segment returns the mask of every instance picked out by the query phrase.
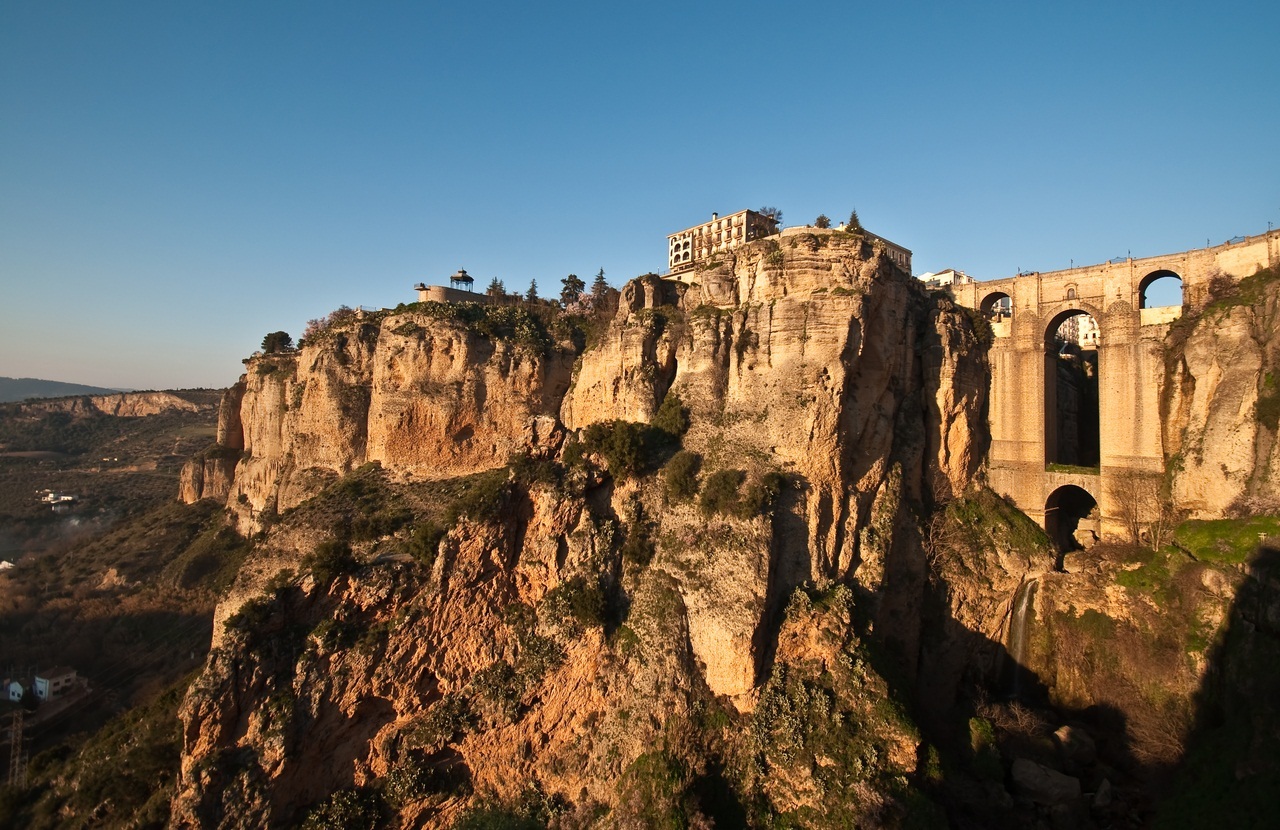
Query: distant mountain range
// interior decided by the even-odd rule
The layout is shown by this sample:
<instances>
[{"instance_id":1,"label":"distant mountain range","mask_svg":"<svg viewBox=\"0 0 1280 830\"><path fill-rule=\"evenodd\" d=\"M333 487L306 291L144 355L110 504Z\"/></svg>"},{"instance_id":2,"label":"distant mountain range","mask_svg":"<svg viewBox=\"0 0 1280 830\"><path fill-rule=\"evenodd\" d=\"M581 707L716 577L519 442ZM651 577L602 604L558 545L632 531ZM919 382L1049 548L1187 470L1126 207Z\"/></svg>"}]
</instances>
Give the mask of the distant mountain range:
<instances>
[{"instance_id":1,"label":"distant mountain range","mask_svg":"<svg viewBox=\"0 0 1280 830\"><path fill-rule=\"evenodd\" d=\"M0 402L10 402L36 398L49 398L76 395L94 395L115 394L126 390L112 389L79 384L29 378L18 378L0 377Z\"/></svg>"}]
</instances>

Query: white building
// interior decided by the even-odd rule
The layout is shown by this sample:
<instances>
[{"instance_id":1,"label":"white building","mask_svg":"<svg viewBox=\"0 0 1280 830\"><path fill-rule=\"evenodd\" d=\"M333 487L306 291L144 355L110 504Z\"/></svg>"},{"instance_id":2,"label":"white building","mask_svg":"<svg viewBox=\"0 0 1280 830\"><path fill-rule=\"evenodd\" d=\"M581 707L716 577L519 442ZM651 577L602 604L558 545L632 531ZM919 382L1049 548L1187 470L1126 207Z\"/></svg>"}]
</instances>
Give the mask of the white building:
<instances>
[{"instance_id":1,"label":"white building","mask_svg":"<svg viewBox=\"0 0 1280 830\"><path fill-rule=\"evenodd\" d=\"M34 677L33 687L37 698L42 701L53 700L68 692L74 685L76 680L76 671L67 667L55 667L38 673Z\"/></svg>"},{"instance_id":2,"label":"white building","mask_svg":"<svg viewBox=\"0 0 1280 830\"><path fill-rule=\"evenodd\" d=\"M700 262L711 259L715 254L729 250L745 243L777 232L777 225L774 219L752 210L744 210L722 218L713 212L711 221L669 235L669 273L675 273L690 269Z\"/></svg>"},{"instance_id":3,"label":"white building","mask_svg":"<svg viewBox=\"0 0 1280 830\"><path fill-rule=\"evenodd\" d=\"M975 279L965 272L954 269L945 269L936 273L927 272L916 277L928 288L932 290L949 290L954 286L974 283Z\"/></svg>"}]
</instances>

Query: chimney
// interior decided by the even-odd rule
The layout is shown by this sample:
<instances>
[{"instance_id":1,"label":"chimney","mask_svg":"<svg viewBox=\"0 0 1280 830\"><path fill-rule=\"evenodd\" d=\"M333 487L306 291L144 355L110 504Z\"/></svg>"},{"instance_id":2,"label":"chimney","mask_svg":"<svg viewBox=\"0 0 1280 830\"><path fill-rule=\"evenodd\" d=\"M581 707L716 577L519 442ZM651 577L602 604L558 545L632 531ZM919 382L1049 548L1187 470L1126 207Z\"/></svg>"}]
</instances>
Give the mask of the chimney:
<instances>
[{"instance_id":1,"label":"chimney","mask_svg":"<svg viewBox=\"0 0 1280 830\"><path fill-rule=\"evenodd\" d=\"M712 216L712 221L716 220L718 217L718 213L713 211Z\"/></svg>"}]
</instances>

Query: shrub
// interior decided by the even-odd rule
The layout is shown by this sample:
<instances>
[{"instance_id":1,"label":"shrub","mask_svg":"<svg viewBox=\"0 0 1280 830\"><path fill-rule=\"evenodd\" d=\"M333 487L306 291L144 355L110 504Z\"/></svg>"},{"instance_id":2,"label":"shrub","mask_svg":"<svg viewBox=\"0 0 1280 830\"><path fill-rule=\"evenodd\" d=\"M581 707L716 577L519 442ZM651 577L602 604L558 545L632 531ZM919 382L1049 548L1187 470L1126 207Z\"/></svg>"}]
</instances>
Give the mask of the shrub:
<instances>
[{"instance_id":1,"label":"shrub","mask_svg":"<svg viewBox=\"0 0 1280 830\"><path fill-rule=\"evenodd\" d=\"M777 472L771 471L749 486L736 508L735 515L744 519L767 514L771 511L776 500L786 482L785 476Z\"/></svg>"},{"instance_id":2,"label":"shrub","mask_svg":"<svg viewBox=\"0 0 1280 830\"><path fill-rule=\"evenodd\" d=\"M239 610L228 618L224 624L226 629L246 633L250 633L262 627L267 621L275 609L275 598L263 597L258 597L245 602Z\"/></svg>"},{"instance_id":3,"label":"shrub","mask_svg":"<svg viewBox=\"0 0 1280 830\"><path fill-rule=\"evenodd\" d=\"M628 526L627 536L621 551L624 560L642 567L647 565L651 562L655 552L655 548L652 538L652 529L649 522L645 519L643 510L637 505L634 517Z\"/></svg>"},{"instance_id":4,"label":"shrub","mask_svg":"<svg viewBox=\"0 0 1280 830\"><path fill-rule=\"evenodd\" d=\"M722 469L711 475L705 482L699 503L699 507L704 516L710 516L716 513L731 513L735 511L738 501L739 489L746 476L745 471L733 469Z\"/></svg>"},{"instance_id":5,"label":"shrub","mask_svg":"<svg viewBox=\"0 0 1280 830\"><path fill-rule=\"evenodd\" d=\"M470 686L473 692L487 708L509 722L514 721L519 711L522 688L521 679L512 665L504 661L497 661L473 676Z\"/></svg>"},{"instance_id":6,"label":"shrub","mask_svg":"<svg viewBox=\"0 0 1280 830\"><path fill-rule=\"evenodd\" d=\"M469 791L470 778L466 766L462 764L443 766L437 764L427 767L415 759L410 759L395 766L381 782L383 800L394 809L398 810L411 803L436 793L462 795Z\"/></svg>"},{"instance_id":7,"label":"shrub","mask_svg":"<svg viewBox=\"0 0 1280 830\"><path fill-rule=\"evenodd\" d=\"M688 429L690 424L689 411L684 405L678 393L670 391L665 397L655 417L652 426L676 438L682 437Z\"/></svg>"},{"instance_id":8,"label":"shrub","mask_svg":"<svg viewBox=\"0 0 1280 830\"><path fill-rule=\"evenodd\" d=\"M410 537L404 544L404 551L411 556L424 567L429 568L433 565L437 554L440 542L446 532L445 528L430 519L416 525Z\"/></svg>"},{"instance_id":9,"label":"shrub","mask_svg":"<svg viewBox=\"0 0 1280 830\"><path fill-rule=\"evenodd\" d=\"M669 502L684 502L694 497L698 490L697 474L701 464L701 456L691 451L681 450L675 454L666 466L663 476L664 494Z\"/></svg>"},{"instance_id":10,"label":"shrub","mask_svg":"<svg viewBox=\"0 0 1280 830\"><path fill-rule=\"evenodd\" d=\"M827 229L831 227L830 219L824 214L820 214L815 221L815 227L822 229Z\"/></svg>"},{"instance_id":11,"label":"shrub","mask_svg":"<svg viewBox=\"0 0 1280 830\"><path fill-rule=\"evenodd\" d=\"M543 601L550 617L561 625L576 631L583 627L601 626L604 622L605 608L604 595L598 584L590 583L583 576L577 576L559 586L548 593Z\"/></svg>"},{"instance_id":12,"label":"shrub","mask_svg":"<svg viewBox=\"0 0 1280 830\"><path fill-rule=\"evenodd\" d=\"M331 540L322 541L312 553L304 557L301 563L302 570L309 570L321 584L330 584L339 576L353 572L358 566L350 547L345 541Z\"/></svg>"},{"instance_id":13,"label":"shrub","mask_svg":"<svg viewBox=\"0 0 1280 830\"><path fill-rule=\"evenodd\" d=\"M474 726L474 719L466 700L458 695L447 695L436 702L421 719L413 729L412 738L415 743L426 748L439 748L451 742L459 734L469 731Z\"/></svg>"},{"instance_id":14,"label":"shrub","mask_svg":"<svg viewBox=\"0 0 1280 830\"><path fill-rule=\"evenodd\" d=\"M586 429L583 438L583 447L587 453L603 456L610 473L619 479L639 476L647 466L646 435L645 425L621 420L612 420L593 424Z\"/></svg>"},{"instance_id":15,"label":"shrub","mask_svg":"<svg viewBox=\"0 0 1280 830\"><path fill-rule=\"evenodd\" d=\"M309 320L300 343L313 343L314 339L329 330L346 324L356 319L356 312L348 306L342 305L325 317Z\"/></svg>"},{"instance_id":16,"label":"shrub","mask_svg":"<svg viewBox=\"0 0 1280 830\"><path fill-rule=\"evenodd\" d=\"M466 488L450 506L446 512L446 524L451 526L464 516L475 521L482 521L496 517L508 495L508 472L503 468L482 474L471 479L467 484Z\"/></svg>"},{"instance_id":17,"label":"shrub","mask_svg":"<svg viewBox=\"0 0 1280 830\"><path fill-rule=\"evenodd\" d=\"M363 790L342 790L332 794L311 811L302 825L303 830L374 830L381 825L381 806L376 794Z\"/></svg>"}]
</instances>

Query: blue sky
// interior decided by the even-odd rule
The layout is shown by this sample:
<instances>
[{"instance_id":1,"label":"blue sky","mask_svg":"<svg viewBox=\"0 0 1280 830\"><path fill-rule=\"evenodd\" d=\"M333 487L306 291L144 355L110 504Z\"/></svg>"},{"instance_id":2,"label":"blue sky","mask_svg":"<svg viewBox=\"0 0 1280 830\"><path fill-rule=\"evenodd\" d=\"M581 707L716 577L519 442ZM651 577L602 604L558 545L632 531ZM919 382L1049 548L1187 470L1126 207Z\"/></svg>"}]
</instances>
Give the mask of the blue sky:
<instances>
[{"instance_id":1,"label":"blue sky","mask_svg":"<svg viewBox=\"0 0 1280 830\"><path fill-rule=\"evenodd\" d=\"M1279 3L1177 3L809 3L603 3L47 2L0 0L0 374L139 388L230 385L268 330L302 331L306 321L341 305L386 306L413 299L412 284L439 281L458 268L522 291L533 278L547 296L570 271L589 278L602 266L613 284L665 265L665 235L720 213L774 204L793 225L825 213L838 221L856 207L865 226L914 250L916 272L956 267L982 278L1182 250L1280 225L1280 106Z\"/></svg>"}]
</instances>

